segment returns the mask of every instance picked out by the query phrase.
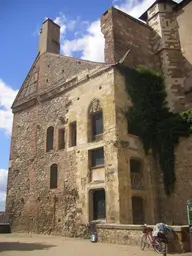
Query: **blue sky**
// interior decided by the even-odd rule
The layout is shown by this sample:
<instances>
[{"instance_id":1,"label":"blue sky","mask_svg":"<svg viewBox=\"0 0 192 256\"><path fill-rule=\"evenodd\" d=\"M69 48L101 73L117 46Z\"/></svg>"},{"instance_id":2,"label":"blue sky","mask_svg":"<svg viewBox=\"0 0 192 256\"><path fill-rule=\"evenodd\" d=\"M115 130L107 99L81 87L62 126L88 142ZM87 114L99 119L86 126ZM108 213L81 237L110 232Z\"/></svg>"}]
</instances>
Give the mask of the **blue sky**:
<instances>
[{"instance_id":1,"label":"blue sky","mask_svg":"<svg viewBox=\"0 0 192 256\"><path fill-rule=\"evenodd\" d=\"M27 0L12 0L6 1L4 0L0 2L0 29L1 33L0 62L0 149L0 211L4 210L7 173L9 154L10 140L12 117L10 107L25 77L37 54L38 40L38 33L41 27L42 22L48 17L52 19L61 26L61 54L97 61L103 61L104 45L104 40L100 30L99 17L112 5L130 14L136 18L152 4L155 0L99 0L95 1L85 0Z\"/></svg>"}]
</instances>

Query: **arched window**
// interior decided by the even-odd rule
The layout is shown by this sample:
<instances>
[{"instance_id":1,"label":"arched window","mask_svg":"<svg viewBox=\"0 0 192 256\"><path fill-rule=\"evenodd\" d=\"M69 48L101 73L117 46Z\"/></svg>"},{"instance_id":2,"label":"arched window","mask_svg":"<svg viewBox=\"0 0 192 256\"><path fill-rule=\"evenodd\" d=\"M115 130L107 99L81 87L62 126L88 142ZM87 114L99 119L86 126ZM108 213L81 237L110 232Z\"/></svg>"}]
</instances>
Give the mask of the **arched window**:
<instances>
[{"instance_id":1,"label":"arched window","mask_svg":"<svg viewBox=\"0 0 192 256\"><path fill-rule=\"evenodd\" d=\"M46 150L47 152L53 149L53 145L54 133L54 129L52 126L47 129L46 144Z\"/></svg>"},{"instance_id":2,"label":"arched window","mask_svg":"<svg viewBox=\"0 0 192 256\"><path fill-rule=\"evenodd\" d=\"M52 164L50 168L50 189L58 188L57 187L58 172L58 168L57 164Z\"/></svg>"},{"instance_id":3,"label":"arched window","mask_svg":"<svg viewBox=\"0 0 192 256\"><path fill-rule=\"evenodd\" d=\"M103 130L103 114L100 102L98 99L93 99L89 107L88 113L89 117L88 124L88 134L89 140L93 141L98 140L102 138Z\"/></svg>"}]
</instances>

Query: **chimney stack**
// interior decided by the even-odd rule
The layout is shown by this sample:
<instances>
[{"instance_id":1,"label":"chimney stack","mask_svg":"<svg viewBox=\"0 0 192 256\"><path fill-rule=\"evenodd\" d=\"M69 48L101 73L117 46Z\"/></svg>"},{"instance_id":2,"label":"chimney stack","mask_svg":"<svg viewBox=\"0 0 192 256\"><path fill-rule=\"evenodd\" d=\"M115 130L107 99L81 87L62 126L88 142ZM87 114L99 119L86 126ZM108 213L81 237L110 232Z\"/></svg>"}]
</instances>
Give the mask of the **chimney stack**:
<instances>
[{"instance_id":1,"label":"chimney stack","mask_svg":"<svg viewBox=\"0 0 192 256\"><path fill-rule=\"evenodd\" d=\"M47 52L53 53L60 54L60 26L55 23L50 19L48 17L43 23L43 25L40 32L39 41L39 45L38 50L40 54Z\"/></svg>"}]
</instances>

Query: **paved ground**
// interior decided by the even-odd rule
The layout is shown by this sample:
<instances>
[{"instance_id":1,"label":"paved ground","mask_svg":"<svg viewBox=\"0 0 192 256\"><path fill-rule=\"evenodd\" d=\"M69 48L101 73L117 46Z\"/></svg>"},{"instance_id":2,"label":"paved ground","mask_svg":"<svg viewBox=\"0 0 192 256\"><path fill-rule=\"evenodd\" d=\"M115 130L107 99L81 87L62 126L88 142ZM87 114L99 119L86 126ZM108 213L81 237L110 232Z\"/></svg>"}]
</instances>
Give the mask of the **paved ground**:
<instances>
[{"instance_id":1,"label":"paved ground","mask_svg":"<svg viewBox=\"0 0 192 256\"><path fill-rule=\"evenodd\" d=\"M66 256L129 256L154 256L158 254L150 250L141 251L138 247L131 246L127 246L111 244L97 243L93 244L88 240L72 239L60 237L52 236L31 235L25 234L5 234L7 235L0 234L0 256L23 256L21 255L29 256L61 256L59 255ZM192 256L192 253L188 254L181 254L187 256ZM175 256L178 254L173 254Z\"/></svg>"}]
</instances>

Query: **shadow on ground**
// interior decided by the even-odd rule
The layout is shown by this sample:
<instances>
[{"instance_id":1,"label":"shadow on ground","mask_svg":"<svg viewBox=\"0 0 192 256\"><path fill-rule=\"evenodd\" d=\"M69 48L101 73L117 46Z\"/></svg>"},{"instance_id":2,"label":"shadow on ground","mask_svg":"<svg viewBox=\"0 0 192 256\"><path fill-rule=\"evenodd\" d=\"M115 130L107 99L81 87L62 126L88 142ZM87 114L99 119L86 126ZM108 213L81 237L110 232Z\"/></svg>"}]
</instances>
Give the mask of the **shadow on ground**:
<instances>
[{"instance_id":1,"label":"shadow on ground","mask_svg":"<svg viewBox=\"0 0 192 256\"><path fill-rule=\"evenodd\" d=\"M14 242L0 242L0 252L7 251L25 251L42 250L46 250L52 247L55 247L56 245L43 244L39 243L30 243Z\"/></svg>"}]
</instances>

